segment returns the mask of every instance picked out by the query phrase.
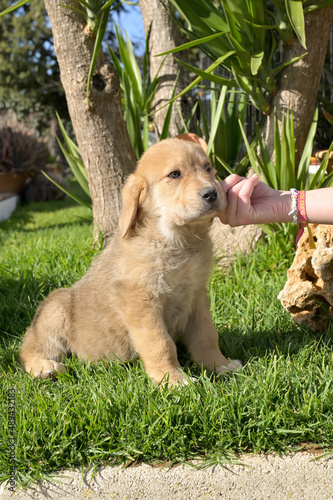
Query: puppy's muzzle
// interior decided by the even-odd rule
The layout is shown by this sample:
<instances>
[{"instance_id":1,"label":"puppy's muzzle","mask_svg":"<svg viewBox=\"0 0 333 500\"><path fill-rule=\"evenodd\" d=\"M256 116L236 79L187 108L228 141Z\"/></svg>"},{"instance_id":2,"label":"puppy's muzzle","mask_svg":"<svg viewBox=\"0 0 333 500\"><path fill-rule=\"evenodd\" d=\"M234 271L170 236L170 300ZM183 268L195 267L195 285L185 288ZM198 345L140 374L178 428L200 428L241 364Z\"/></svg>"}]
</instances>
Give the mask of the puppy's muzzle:
<instances>
[{"instance_id":1,"label":"puppy's muzzle","mask_svg":"<svg viewBox=\"0 0 333 500\"><path fill-rule=\"evenodd\" d=\"M207 188L203 188L200 192L200 196L203 200L211 205L216 201L218 197L218 193L216 188L210 187L205 187Z\"/></svg>"}]
</instances>

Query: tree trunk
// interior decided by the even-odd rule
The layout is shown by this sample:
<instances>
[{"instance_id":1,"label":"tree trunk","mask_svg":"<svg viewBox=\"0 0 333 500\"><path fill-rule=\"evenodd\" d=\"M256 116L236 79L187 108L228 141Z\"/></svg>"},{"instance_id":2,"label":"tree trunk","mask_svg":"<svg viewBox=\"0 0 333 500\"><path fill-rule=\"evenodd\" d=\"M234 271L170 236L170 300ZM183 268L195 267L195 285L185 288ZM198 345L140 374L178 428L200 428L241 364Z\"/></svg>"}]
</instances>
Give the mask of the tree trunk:
<instances>
[{"instance_id":1,"label":"tree trunk","mask_svg":"<svg viewBox=\"0 0 333 500\"><path fill-rule=\"evenodd\" d=\"M156 55L175 48L183 43L179 29L175 22L169 16L167 11L159 0L140 0L139 4L141 9L146 36L151 25L150 44L150 75L152 80L159 70L159 86L153 104L153 109L158 109L169 102L172 97L174 87L178 72L180 72L179 78L177 86L176 95L184 89L189 83L188 72L175 61L175 54L166 55L168 56L155 57ZM165 107L153 115L155 133L159 137L162 131L165 118L168 108ZM169 135L174 136L178 134L178 127L181 128L181 120L175 103L173 107L170 125ZM190 97L188 94L177 100L177 102L185 119L188 115L192 106ZM186 50L176 54L179 59L186 58ZM160 65L165 57L165 61L160 69ZM170 3L166 1L167 6L170 7Z\"/></svg>"},{"instance_id":2,"label":"tree trunk","mask_svg":"<svg viewBox=\"0 0 333 500\"><path fill-rule=\"evenodd\" d=\"M135 157L126 128L123 116L118 76L113 66L101 51L95 70L88 103L86 97L87 80L95 39L85 28L85 18L77 12L63 6L80 8L79 4L73 0L45 0L45 5L51 24L54 42L54 47L60 69L61 79L65 92L69 112L79 148L87 173L92 200L95 229L95 237L102 233L104 240L111 236L117 224L121 203L120 191L126 176L134 169Z\"/></svg>"},{"instance_id":3,"label":"tree trunk","mask_svg":"<svg viewBox=\"0 0 333 500\"><path fill-rule=\"evenodd\" d=\"M305 17L307 52L302 48L296 37L290 44L285 46L284 59L286 61L308 52L306 56L296 63L286 68L282 73L279 89L274 99L272 111L268 117L263 134L269 151L273 156L274 146L274 107L276 106L279 123L281 125L283 111L289 109L293 111L295 131L295 146L296 166L298 164L304 148L310 126L312 121L315 108L318 89L322 73L331 28L333 21L333 5L315 11Z\"/></svg>"}]
</instances>

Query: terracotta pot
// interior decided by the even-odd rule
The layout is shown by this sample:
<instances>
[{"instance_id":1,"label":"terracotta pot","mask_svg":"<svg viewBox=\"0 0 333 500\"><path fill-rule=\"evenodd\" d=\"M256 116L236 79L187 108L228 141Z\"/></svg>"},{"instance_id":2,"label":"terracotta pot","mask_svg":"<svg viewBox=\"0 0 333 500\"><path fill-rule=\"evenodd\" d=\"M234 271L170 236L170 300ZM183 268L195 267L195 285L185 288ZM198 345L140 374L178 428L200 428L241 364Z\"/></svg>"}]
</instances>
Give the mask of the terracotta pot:
<instances>
[{"instance_id":1,"label":"terracotta pot","mask_svg":"<svg viewBox=\"0 0 333 500\"><path fill-rule=\"evenodd\" d=\"M11 172L0 172L0 193L19 193L22 189L27 178L28 178L29 174L25 172L16 174Z\"/></svg>"}]
</instances>

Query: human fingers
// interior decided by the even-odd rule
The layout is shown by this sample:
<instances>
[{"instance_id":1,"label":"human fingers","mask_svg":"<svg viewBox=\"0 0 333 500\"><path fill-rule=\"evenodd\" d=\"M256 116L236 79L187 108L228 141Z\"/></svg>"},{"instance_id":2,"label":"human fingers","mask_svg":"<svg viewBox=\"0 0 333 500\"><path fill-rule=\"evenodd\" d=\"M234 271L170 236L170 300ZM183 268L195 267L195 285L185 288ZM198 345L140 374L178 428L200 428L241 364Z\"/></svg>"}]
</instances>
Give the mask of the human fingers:
<instances>
[{"instance_id":1,"label":"human fingers","mask_svg":"<svg viewBox=\"0 0 333 500\"><path fill-rule=\"evenodd\" d=\"M221 185L225 192L227 192L236 185L245 179L245 178L240 176L236 174L231 174L222 181Z\"/></svg>"},{"instance_id":2,"label":"human fingers","mask_svg":"<svg viewBox=\"0 0 333 500\"><path fill-rule=\"evenodd\" d=\"M259 178L257 174L254 174L250 177L245 179L245 181L239 184L239 187L238 196L242 202L246 205L250 205L251 203L251 198L253 194L254 189L259 185Z\"/></svg>"},{"instance_id":3,"label":"human fingers","mask_svg":"<svg viewBox=\"0 0 333 500\"><path fill-rule=\"evenodd\" d=\"M253 222L253 211L251 203L251 199L254 189L259 185L259 179L256 175L249 178L243 178L227 191L227 206L225 211L220 213L219 217L222 223L227 224L233 227L249 224Z\"/></svg>"},{"instance_id":4,"label":"human fingers","mask_svg":"<svg viewBox=\"0 0 333 500\"><path fill-rule=\"evenodd\" d=\"M218 216L223 224L228 224L231 226L237 226L238 203L239 201L239 192L241 189L243 184L247 182L247 179L239 176L235 174L232 174L222 182L226 182L225 185L222 184L223 189L226 191L227 199L227 204L225 209L223 212L219 212Z\"/></svg>"}]
</instances>

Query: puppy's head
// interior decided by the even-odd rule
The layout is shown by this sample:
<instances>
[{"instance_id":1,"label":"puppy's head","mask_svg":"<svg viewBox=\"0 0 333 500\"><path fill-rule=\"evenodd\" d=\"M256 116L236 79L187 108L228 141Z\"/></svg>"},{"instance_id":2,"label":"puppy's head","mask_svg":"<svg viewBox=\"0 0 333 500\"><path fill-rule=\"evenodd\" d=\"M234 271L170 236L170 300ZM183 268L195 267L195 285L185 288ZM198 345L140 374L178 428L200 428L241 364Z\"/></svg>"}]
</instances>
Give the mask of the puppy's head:
<instances>
[{"instance_id":1,"label":"puppy's head","mask_svg":"<svg viewBox=\"0 0 333 500\"><path fill-rule=\"evenodd\" d=\"M200 223L207 224L218 212L226 207L226 196L215 176L216 172L211 166L210 162L201 146L195 143L174 138L164 140L150 148L141 158L134 174L129 177L123 189L123 206L119 221L122 236L126 235L131 227L144 218L154 218L159 221L160 226L169 228Z\"/></svg>"}]
</instances>

